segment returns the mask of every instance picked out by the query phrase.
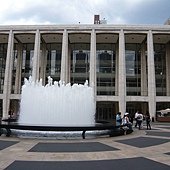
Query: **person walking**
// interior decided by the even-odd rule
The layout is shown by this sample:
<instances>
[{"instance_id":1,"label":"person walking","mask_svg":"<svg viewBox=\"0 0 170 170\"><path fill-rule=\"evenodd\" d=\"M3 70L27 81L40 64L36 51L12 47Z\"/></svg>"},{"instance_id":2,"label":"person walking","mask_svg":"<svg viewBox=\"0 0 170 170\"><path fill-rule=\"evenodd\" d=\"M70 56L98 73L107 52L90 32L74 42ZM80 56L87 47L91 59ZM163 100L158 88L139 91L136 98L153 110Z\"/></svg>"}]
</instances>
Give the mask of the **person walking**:
<instances>
[{"instance_id":1,"label":"person walking","mask_svg":"<svg viewBox=\"0 0 170 170\"><path fill-rule=\"evenodd\" d=\"M140 130L142 125L143 119L143 114L140 112L139 111L137 118L137 125L139 126L139 130Z\"/></svg>"},{"instance_id":2,"label":"person walking","mask_svg":"<svg viewBox=\"0 0 170 170\"><path fill-rule=\"evenodd\" d=\"M135 114L135 119L136 123L135 121L135 126L136 128L138 124L137 119L139 112L138 110Z\"/></svg>"},{"instance_id":3,"label":"person walking","mask_svg":"<svg viewBox=\"0 0 170 170\"><path fill-rule=\"evenodd\" d=\"M150 114L147 110L145 118L146 120L147 131L149 128L151 131L151 124L150 126L151 119Z\"/></svg>"}]
</instances>

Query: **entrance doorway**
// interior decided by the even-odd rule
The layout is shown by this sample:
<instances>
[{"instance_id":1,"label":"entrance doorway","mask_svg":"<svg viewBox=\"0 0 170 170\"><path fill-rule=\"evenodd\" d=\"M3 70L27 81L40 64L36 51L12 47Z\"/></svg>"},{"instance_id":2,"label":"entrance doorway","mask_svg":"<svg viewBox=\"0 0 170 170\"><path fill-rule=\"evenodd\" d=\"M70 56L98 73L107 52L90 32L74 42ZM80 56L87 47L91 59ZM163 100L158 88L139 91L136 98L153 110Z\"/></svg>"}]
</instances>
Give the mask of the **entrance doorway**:
<instances>
[{"instance_id":1,"label":"entrance doorway","mask_svg":"<svg viewBox=\"0 0 170 170\"><path fill-rule=\"evenodd\" d=\"M127 112L131 115L132 115L133 118L137 110L138 111L139 111L143 113L143 114L147 113L145 112L148 111L148 103L146 102L127 102L126 107L126 112Z\"/></svg>"},{"instance_id":2,"label":"entrance doorway","mask_svg":"<svg viewBox=\"0 0 170 170\"><path fill-rule=\"evenodd\" d=\"M104 102L100 101L102 102L97 102L96 113L96 121L104 121L115 122L116 114L117 103L113 102Z\"/></svg>"}]
</instances>

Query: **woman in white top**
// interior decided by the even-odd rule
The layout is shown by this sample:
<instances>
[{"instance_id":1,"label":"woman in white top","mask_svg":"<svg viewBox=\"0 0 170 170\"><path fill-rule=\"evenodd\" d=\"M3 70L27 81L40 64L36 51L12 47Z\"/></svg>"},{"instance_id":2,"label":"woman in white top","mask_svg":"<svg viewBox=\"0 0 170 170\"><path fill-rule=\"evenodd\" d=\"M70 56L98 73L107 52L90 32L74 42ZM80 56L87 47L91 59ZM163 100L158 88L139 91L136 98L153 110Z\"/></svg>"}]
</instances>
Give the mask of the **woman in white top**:
<instances>
[{"instance_id":1,"label":"woman in white top","mask_svg":"<svg viewBox=\"0 0 170 170\"><path fill-rule=\"evenodd\" d=\"M124 115L123 119L122 120L122 125L126 125L129 129L130 130L132 130L132 124L129 120L129 116L128 118L129 114L129 113L126 112Z\"/></svg>"}]
</instances>

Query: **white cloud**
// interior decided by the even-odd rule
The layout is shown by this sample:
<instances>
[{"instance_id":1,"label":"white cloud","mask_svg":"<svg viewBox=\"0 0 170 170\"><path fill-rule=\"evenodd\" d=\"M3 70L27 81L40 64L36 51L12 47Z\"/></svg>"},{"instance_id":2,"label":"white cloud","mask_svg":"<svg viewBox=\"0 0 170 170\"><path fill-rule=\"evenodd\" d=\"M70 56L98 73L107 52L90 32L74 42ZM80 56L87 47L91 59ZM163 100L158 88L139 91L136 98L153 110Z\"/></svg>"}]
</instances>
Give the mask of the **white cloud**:
<instances>
[{"instance_id":1,"label":"white cloud","mask_svg":"<svg viewBox=\"0 0 170 170\"><path fill-rule=\"evenodd\" d=\"M79 22L83 24L93 24L93 14L100 14L101 18L106 18L109 24L123 24L136 22L139 14L141 22L146 21L149 13L153 13L151 14L158 13L157 9L160 5L164 4L165 11L167 8L167 13L169 13L168 4L170 4L170 0L45 0L22 0L24 1L18 0L6 0L1 2L0 14L0 24L76 24ZM147 6L152 7L147 9L153 9L151 10L145 11ZM160 14L163 15L163 13Z\"/></svg>"}]
</instances>

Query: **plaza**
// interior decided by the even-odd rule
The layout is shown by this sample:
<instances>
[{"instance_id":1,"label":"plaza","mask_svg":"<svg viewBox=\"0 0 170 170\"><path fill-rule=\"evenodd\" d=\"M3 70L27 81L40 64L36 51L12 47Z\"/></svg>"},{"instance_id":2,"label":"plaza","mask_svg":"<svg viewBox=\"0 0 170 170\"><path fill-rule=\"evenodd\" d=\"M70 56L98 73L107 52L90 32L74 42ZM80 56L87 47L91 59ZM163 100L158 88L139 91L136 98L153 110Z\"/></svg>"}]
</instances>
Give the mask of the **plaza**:
<instances>
[{"instance_id":1,"label":"plaza","mask_svg":"<svg viewBox=\"0 0 170 170\"><path fill-rule=\"evenodd\" d=\"M169 170L170 166L170 125L167 123L152 123L152 130L146 130L145 123L142 131L134 128L134 132L130 134L116 137L110 137L106 136L95 138L62 140L51 139L45 138L41 139L35 138L29 138L7 137L3 134L0 138L0 169L13 170L17 169L18 170L23 169L28 170L39 169L44 170L48 169L67 170L80 169L85 170L89 169L98 170L96 169L104 170L119 169L123 170L129 168L132 170L143 170L141 169L149 170L152 168L155 170Z\"/></svg>"}]
</instances>

